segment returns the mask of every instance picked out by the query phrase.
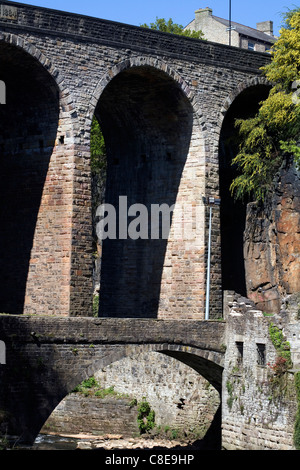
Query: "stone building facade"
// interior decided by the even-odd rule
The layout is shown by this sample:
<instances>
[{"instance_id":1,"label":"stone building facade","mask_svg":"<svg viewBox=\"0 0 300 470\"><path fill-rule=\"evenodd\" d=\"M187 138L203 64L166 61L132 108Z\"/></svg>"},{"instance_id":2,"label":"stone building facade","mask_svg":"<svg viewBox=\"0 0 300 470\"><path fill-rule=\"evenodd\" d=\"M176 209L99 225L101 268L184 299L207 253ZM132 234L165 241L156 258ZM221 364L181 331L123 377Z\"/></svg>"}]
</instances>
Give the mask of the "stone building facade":
<instances>
[{"instance_id":1,"label":"stone building facade","mask_svg":"<svg viewBox=\"0 0 300 470\"><path fill-rule=\"evenodd\" d=\"M213 10L207 6L207 8L195 10L195 17L184 29L188 30L201 31L204 33L204 37L209 41L220 43L255 51L264 52L268 52L276 40L276 38L273 34L273 22L271 21L258 22L255 29L232 21L230 30L230 23L228 19L224 19L213 15Z\"/></svg>"}]
</instances>

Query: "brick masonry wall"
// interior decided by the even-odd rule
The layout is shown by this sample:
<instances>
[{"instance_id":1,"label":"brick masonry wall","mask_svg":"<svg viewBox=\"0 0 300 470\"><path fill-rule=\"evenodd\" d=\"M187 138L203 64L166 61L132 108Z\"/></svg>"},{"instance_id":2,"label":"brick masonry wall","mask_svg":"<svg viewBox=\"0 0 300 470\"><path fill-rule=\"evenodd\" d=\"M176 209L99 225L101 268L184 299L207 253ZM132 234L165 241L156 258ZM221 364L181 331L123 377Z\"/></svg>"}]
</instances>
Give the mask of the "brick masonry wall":
<instances>
[{"instance_id":1,"label":"brick masonry wall","mask_svg":"<svg viewBox=\"0 0 300 470\"><path fill-rule=\"evenodd\" d=\"M120 399L89 397L84 397L77 394L70 394L67 398L60 403L56 408L41 430L42 433L53 432L61 434L91 434L100 435L115 434L125 437L131 437L140 433L137 422L137 408L129 405L129 399Z\"/></svg>"},{"instance_id":2,"label":"brick masonry wall","mask_svg":"<svg viewBox=\"0 0 300 470\"><path fill-rule=\"evenodd\" d=\"M49 171L47 182L60 186L62 181L59 165L63 165L72 181L64 181L63 194L68 202L55 213L64 232L66 251L63 259L57 241L59 236L52 223L48 249L50 256L54 256L57 269L52 271L46 255L42 258L43 269L39 275L40 286L35 287L34 277L30 275L25 305L25 312L38 312L42 306L44 312L76 315L92 315L92 246L89 144L91 120L103 93L116 76L124 84L122 72L133 70L132 80L136 78L143 67L152 67L154 83L158 84L163 73L173 84L170 99L174 101L177 91L191 103L193 122L189 149L181 157L186 157L177 197L200 207L202 235L188 248L176 238L168 244L164 265L160 266L161 278L160 294L155 294L156 314L159 318L180 318L203 319L204 311L207 234L207 215L202 202L202 195L218 196L219 182L218 153L219 135L224 115L233 99L246 87L260 82L260 67L270 59L266 55L157 32L132 26L8 2L2 2L0 45L9 43L19 47L41 62L55 80L60 92L60 118L57 132L59 155L55 150L50 160L55 163L53 176ZM211 305L213 317L221 317L221 294L219 222L216 213L213 244ZM153 316L147 296L138 302L131 300L125 306L120 295L119 315L134 316ZM154 151L152 135L144 126L144 137L139 146L139 154L151 155ZM152 267L148 265L140 275L141 286L145 284ZM42 235L50 233L45 221L37 232ZM167 153L160 166L163 176L168 179L167 167L163 170ZM116 157L125 142L120 141L111 158ZM43 286L44 302L35 292ZM65 287L67 270L70 276L69 289ZM133 114L127 122L134 131ZM65 301L61 303L60 290L64 291ZM162 153L164 133L159 138ZM130 166L127 173L134 175L134 167ZM150 284L152 290L157 292L157 285ZM33 245L41 246L37 238ZM112 124L116 124L116 116L113 116ZM140 284L133 289L138 293ZM155 177L152 188L156 188ZM158 122L152 122L159 129ZM45 195L48 191L46 182Z\"/></svg>"}]
</instances>

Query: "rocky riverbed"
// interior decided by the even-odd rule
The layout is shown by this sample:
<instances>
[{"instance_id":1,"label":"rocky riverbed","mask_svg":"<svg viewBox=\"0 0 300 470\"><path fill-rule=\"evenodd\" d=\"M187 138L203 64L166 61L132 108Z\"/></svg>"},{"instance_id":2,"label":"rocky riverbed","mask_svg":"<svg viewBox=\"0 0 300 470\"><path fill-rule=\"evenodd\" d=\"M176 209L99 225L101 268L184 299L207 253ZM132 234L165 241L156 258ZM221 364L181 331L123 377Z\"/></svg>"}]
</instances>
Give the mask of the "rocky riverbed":
<instances>
[{"instance_id":1,"label":"rocky riverbed","mask_svg":"<svg viewBox=\"0 0 300 470\"><path fill-rule=\"evenodd\" d=\"M169 440L151 436L143 437L139 437L125 438L121 435L109 435L97 436L85 434L79 434L73 435L69 434L55 435L40 435L33 447L35 449L49 449L53 447L54 449L63 448L64 444L68 448L83 450L101 450L134 449L138 450L157 449L187 449L196 450L201 447L201 441L193 442L189 440L175 439Z\"/></svg>"}]
</instances>

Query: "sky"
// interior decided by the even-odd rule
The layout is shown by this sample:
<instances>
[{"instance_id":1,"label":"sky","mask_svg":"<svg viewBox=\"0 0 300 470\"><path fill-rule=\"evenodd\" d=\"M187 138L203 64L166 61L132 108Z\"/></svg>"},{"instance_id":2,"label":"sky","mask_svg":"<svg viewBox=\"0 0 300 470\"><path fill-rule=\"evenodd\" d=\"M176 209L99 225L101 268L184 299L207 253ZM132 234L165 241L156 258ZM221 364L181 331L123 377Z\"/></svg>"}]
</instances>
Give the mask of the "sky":
<instances>
[{"instance_id":1,"label":"sky","mask_svg":"<svg viewBox=\"0 0 300 470\"><path fill-rule=\"evenodd\" d=\"M95 17L129 24L139 26L144 23L149 24L156 21L156 17L168 19L172 18L173 22L185 26L194 19L194 13L196 9L208 7L212 8L214 15L220 17L228 19L229 15L229 8L230 0L204 0L181 0L22 0L20 3L87 15ZM233 21L255 28L257 22L271 20L274 24L274 34L278 36L282 21L281 14L300 5L299 0L275 0L251 0L251 2L247 2L239 0L231 0L231 15Z\"/></svg>"}]
</instances>

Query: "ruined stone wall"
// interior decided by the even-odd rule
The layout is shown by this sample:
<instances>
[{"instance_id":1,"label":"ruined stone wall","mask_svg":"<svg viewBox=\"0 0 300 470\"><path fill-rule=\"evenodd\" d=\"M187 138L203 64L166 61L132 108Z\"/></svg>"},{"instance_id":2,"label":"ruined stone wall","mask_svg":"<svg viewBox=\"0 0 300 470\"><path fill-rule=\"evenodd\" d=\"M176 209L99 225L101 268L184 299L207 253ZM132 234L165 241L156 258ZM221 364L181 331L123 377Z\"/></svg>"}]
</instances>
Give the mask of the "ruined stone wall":
<instances>
[{"instance_id":1,"label":"ruined stone wall","mask_svg":"<svg viewBox=\"0 0 300 470\"><path fill-rule=\"evenodd\" d=\"M227 320L227 344L223 379L222 444L226 449L241 450L294 450L294 444L293 440L296 414L298 407L296 394L294 373L299 369L299 358L296 352L299 348L299 325L294 311L281 312L281 316L265 317L248 299L242 298L232 292L227 297L229 308L226 316ZM286 341L290 341L293 364L293 368L285 372L282 376L274 375L274 366L277 362L278 354L273 344L269 331L270 322L274 324L282 331Z\"/></svg>"}]
</instances>

